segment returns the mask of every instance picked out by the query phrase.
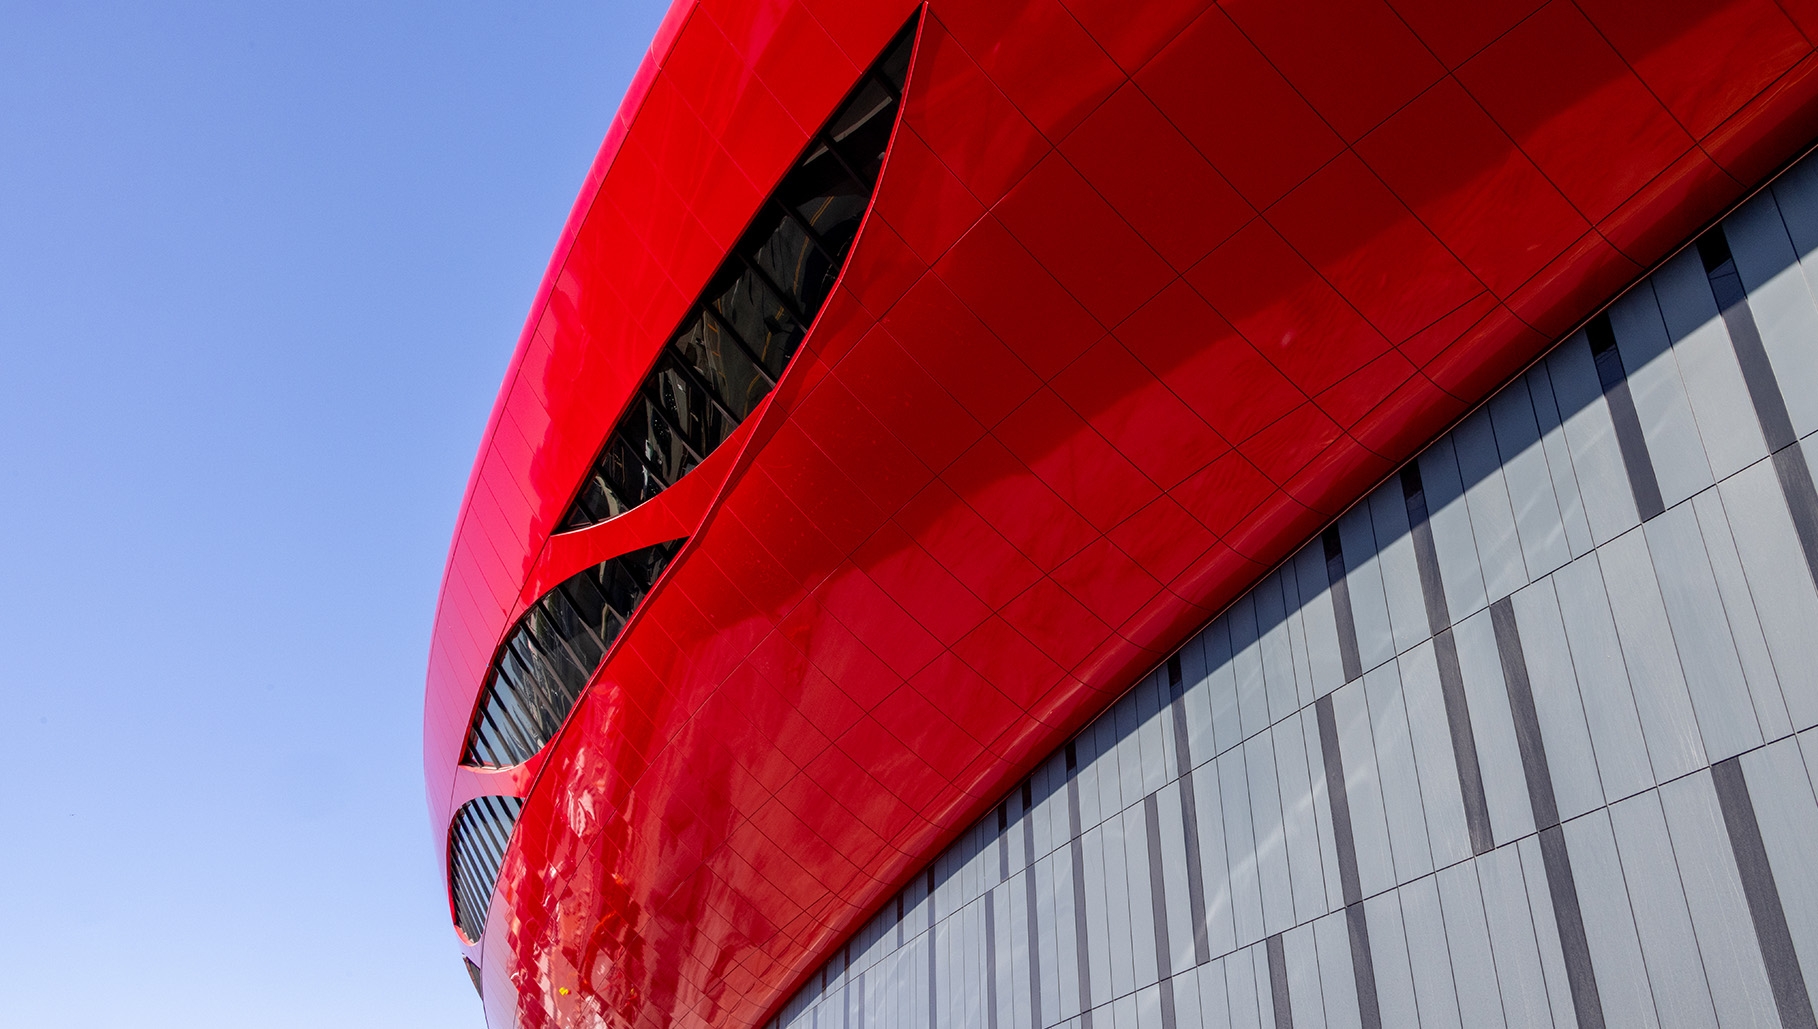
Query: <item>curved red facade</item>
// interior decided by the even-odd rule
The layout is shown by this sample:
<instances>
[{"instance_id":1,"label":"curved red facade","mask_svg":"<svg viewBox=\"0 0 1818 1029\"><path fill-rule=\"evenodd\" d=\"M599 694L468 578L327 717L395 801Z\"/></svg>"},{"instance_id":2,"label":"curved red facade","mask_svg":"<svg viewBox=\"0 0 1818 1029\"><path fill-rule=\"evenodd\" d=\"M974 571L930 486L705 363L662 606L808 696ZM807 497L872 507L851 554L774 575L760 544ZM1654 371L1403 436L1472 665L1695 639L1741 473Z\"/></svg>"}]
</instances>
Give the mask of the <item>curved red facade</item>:
<instances>
[{"instance_id":1,"label":"curved red facade","mask_svg":"<svg viewBox=\"0 0 1818 1029\"><path fill-rule=\"evenodd\" d=\"M627 95L558 245L488 425L450 551L430 655L425 721L426 777L438 848L457 806L485 793L526 797L475 960L491 1025L753 1025L942 843L1197 627L1461 413L1818 135L1818 3L1559 2L1038 0L677 0ZM808 138L918 7L923 11L903 109L875 199L841 279L780 384L732 441L656 500L594 528L551 536L601 442L686 307ZM457 764L489 660L516 618L552 584L607 557L682 535L690 540L631 621L558 737L525 766L486 772Z\"/></svg>"}]
</instances>

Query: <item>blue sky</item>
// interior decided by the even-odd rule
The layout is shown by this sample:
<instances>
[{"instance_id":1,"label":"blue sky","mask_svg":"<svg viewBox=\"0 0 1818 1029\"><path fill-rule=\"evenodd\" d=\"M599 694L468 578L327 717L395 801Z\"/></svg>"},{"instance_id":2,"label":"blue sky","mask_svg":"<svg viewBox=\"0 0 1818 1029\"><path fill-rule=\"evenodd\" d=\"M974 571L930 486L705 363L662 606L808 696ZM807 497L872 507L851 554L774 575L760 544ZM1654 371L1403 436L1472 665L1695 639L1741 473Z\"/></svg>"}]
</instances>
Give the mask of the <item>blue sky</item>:
<instances>
[{"instance_id":1,"label":"blue sky","mask_svg":"<svg viewBox=\"0 0 1818 1029\"><path fill-rule=\"evenodd\" d=\"M420 754L422 674L436 590L461 490L513 343L574 194L666 4L647 0L565 3L70 4L17 0L0 5L0 784L0 1027L479 1027L482 1016L452 943L424 809Z\"/></svg>"}]
</instances>

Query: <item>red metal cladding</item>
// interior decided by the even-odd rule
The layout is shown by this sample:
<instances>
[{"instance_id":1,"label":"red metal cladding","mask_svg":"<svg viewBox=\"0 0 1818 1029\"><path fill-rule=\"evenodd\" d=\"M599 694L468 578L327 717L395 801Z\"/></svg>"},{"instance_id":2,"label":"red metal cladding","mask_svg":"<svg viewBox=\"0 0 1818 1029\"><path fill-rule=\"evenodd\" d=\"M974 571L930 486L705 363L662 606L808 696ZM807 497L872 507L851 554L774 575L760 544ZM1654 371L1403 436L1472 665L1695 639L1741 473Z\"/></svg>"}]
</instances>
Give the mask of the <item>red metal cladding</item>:
<instances>
[{"instance_id":1,"label":"red metal cladding","mask_svg":"<svg viewBox=\"0 0 1818 1029\"><path fill-rule=\"evenodd\" d=\"M677 0L615 120L552 260L489 424L450 551L430 657L425 719L426 777L438 844L459 802L490 791L527 796L476 959L492 1025L754 1025L960 827L1222 606L1544 346L1818 135L1818 15L1763 0L1448 3L1435 0L929 0L898 127L874 203L842 278L781 384L732 444L648 508L567 538L550 536L600 442L705 278L812 132L919 5L909 0ZM541 589L610 554L683 533L692 538L624 633L561 734L527 767L487 774L456 768L492 650Z\"/></svg>"}]
</instances>

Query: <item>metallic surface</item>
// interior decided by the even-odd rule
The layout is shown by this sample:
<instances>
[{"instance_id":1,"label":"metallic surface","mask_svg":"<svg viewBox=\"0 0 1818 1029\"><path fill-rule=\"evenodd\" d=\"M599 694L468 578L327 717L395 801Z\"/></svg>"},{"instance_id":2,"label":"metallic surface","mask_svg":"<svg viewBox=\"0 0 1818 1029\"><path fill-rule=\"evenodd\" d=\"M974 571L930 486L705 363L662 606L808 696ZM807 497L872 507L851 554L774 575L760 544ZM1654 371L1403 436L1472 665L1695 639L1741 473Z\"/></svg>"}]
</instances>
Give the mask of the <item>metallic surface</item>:
<instances>
[{"instance_id":1,"label":"metallic surface","mask_svg":"<svg viewBox=\"0 0 1818 1029\"><path fill-rule=\"evenodd\" d=\"M1818 493L1810 473L1818 451L1818 157L1808 157L1512 382L1254 587L984 813L864 923L780 1010L768 1029L1080 1029L1556 1027L1813 1025L1811 988L1818 983L1818 794L1818 531Z\"/></svg>"},{"instance_id":2,"label":"metallic surface","mask_svg":"<svg viewBox=\"0 0 1818 1029\"><path fill-rule=\"evenodd\" d=\"M846 274L778 388L732 441L660 499L612 522L554 539L549 535L604 435L681 313L770 186L915 4L682 0L670 11L583 188L509 370L464 499L434 630L425 714L425 765L437 844L455 806L485 792L527 796L478 960L491 1024L755 1024L913 870L1028 768L1417 447L1818 133L1817 6L1791 3L1174 3L930 2L897 136ZM561 736L528 765L489 774L456 768L481 676L505 629L544 588L602 557L688 533L693 538L633 620Z\"/></svg>"}]
</instances>

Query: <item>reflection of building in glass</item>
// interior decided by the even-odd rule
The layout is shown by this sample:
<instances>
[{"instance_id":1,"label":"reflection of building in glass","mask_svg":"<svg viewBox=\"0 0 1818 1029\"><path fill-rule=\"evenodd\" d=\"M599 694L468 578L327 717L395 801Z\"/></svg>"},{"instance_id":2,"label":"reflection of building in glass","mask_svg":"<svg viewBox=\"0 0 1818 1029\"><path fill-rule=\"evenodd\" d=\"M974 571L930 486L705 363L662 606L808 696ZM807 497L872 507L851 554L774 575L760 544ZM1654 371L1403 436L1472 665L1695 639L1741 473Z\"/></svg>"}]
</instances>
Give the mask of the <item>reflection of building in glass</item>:
<instances>
[{"instance_id":1,"label":"reflection of building in glass","mask_svg":"<svg viewBox=\"0 0 1818 1029\"><path fill-rule=\"evenodd\" d=\"M1764 3L1467 6L1318 0L1283 4L677 0L608 137L521 340L466 496L437 613L426 712L426 768L460 945L494 1026L690 1025L795 1029L1208 1029L1225 1026L1812 1025L1818 959L1818 493L1809 456L1818 427L1818 159L1791 164L1818 132L1818 20Z\"/></svg>"}]
</instances>

